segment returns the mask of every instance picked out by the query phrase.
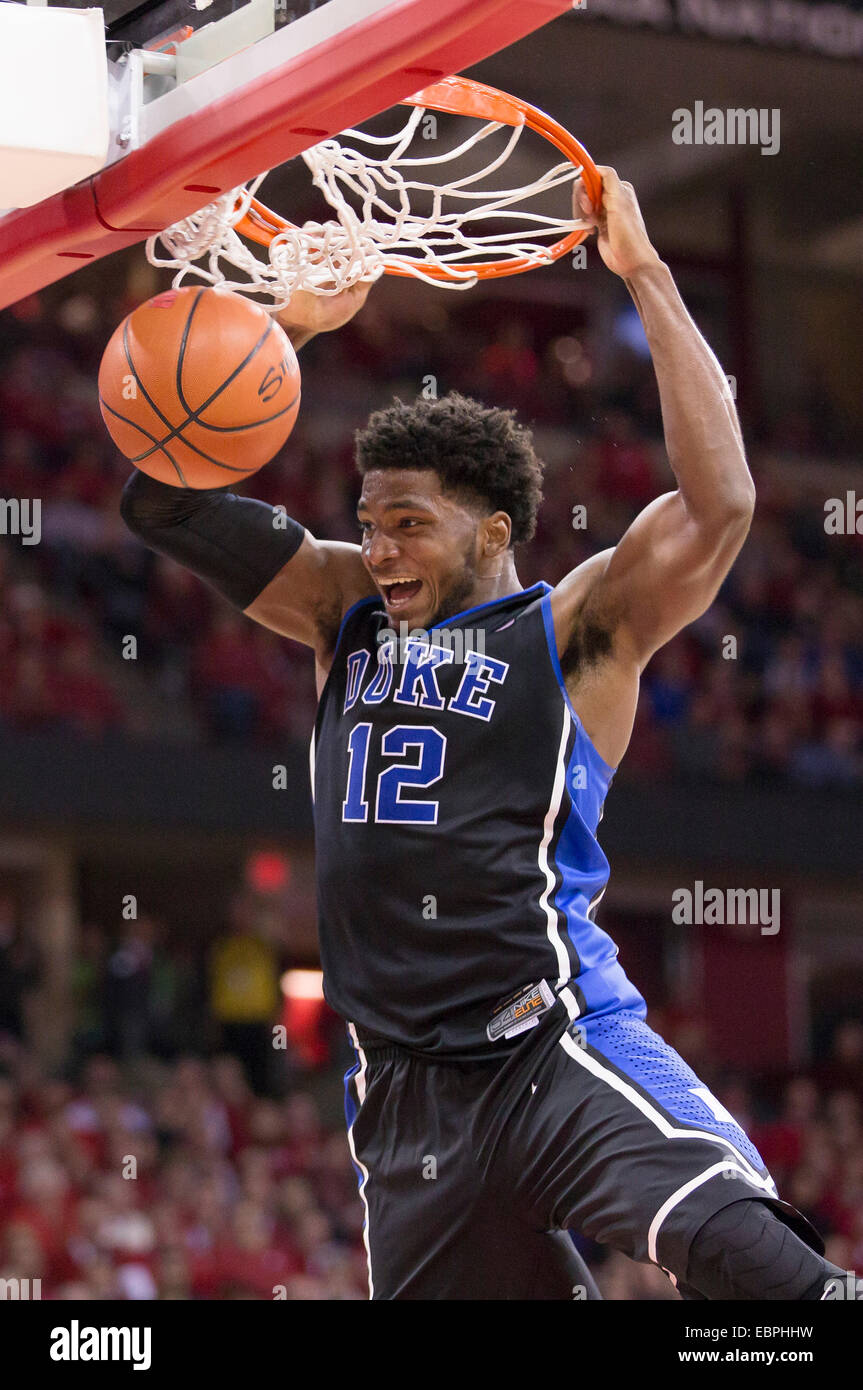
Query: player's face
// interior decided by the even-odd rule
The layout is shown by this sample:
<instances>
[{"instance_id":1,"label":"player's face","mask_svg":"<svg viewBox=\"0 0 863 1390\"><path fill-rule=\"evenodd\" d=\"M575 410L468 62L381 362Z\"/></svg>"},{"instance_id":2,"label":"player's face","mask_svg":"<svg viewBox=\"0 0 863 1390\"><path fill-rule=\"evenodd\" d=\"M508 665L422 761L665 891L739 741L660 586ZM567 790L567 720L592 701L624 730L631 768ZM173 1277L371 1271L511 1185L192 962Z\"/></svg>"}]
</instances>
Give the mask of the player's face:
<instances>
[{"instance_id":1,"label":"player's face","mask_svg":"<svg viewBox=\"0 0 863 1390\"><path fill-rule=\"evenodd\" d=\"M388 617L395 626L402 622L426 629L471 606L476 583L478 522L475 516L461 503L442 492L437 474L431 470L372 470L365 476L357 513L362 533L362 557L367 569L382 595Z\"/></svg>"}]
</instances>

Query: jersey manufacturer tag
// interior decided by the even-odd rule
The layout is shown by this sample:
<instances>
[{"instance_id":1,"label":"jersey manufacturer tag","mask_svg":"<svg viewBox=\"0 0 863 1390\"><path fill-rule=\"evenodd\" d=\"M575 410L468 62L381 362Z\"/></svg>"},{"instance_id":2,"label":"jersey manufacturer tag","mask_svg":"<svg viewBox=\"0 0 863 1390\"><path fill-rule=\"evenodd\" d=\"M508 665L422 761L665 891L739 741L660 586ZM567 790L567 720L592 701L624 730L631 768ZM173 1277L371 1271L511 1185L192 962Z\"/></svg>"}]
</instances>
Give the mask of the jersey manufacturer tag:
<instances>
[{"instance_id":1,"label":"jersey manufacturer tag","mask_svg":"<svg viewBox=\"0 0 863 1390\"><path fill-rule=\"evenodd\" d=\"M502 1000L495 1008L487 1028L487 1035L490 1041L512 1038L536 1026L540 1017L553 1005L555 998L552 990L544 979Z\"/></svg>"}]
</instances>

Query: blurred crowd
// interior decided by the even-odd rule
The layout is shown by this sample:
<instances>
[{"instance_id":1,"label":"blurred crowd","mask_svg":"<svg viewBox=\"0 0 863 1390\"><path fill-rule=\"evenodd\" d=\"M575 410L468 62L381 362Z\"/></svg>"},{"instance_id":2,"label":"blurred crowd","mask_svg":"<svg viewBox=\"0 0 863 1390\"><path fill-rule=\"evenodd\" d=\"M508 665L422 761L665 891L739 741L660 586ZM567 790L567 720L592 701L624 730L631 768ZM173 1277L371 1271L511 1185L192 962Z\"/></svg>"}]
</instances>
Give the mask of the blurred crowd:
<instances>
[{"instance_id":1,"label":"blurred crowd","mask_svg":"<svg viewBox=\"0 0 863 1390\"><path fill-rule=\"evenodd\" d=\"M148 1055L166 1063L193 1051L212 1056L221 1051L235 1055L257 1095L282 1095L296 1070L324 1064L332 1056L334 1036L342 1032L339 1018L323 1003L298 1006L283 998L282 976L292 957L284 941L287 912L282 900L241 889L228 896L221 922L196 940L157 914L142 910L113 930L92 919L83 920L64 971L65 1003L57 1006L71 1017L65 1045L71 1067L80 1067L100 1052L132 1066ZM23 1045L39 1036L38 997L48 985L46 960L10 894L0 892L0 1039L6 1036ZM285 1030L278 1052L274 1049L274 1023Z\"/></svg>"},{"instance_id":2,"label":"blurred crowd","mask_svg":"<svg viewBox=\"0 0 863 1390\"><path fill-rule=\"evenodd\" d=\"M236 1057L181 1057L170 1064L142 1057L133 1069L103 1055L92 1056L68 1078L46 1074L27 1051L8 1036L0 1042L0 1279L39 1279L42 1299L147 1300L235 1299L352 1300L367 1297L361 1206L343 1127L323 1119L320 1104L308 1087L294 1087L280 1100L254 1094ZM814 1075L794 1075L755 1098L744 1081L729 1080L717 1093L748 1129L770 1167L781 1194L808 1215L826 1240L828 1257L845 1270L863 1270L863 1024L850 1020L838 1027L830 1060ZM678 1298L660 1270L581 1240L577 1241L606 1298L616 1300Z\"/></svg>"},{"instance_id":3,"label":"blurred crowd","mask_svg":"<svg viewBox=\"0 0 863 1390\"><path fill-rule=\"evenodd\" d=\"M0 455L3 496L42 499L40 544L0 543L0 729L66 729L91 738L116 728L136 737L262 742L310 736L315 706L312 661L302 648L250 623L178 566L150 554L128 534L118 514L119 493L131 466L113 449L99 414L95 381L101 352L114 324L144 296L132 281L111 295L70 290L62 300L34 297L6 312L0 321ZM664 459L653 371L628 324L597 358L589 331L555 333L540 316L467 315L439 306L406 330L373 297L357 321L338 334L312 342L302 353L303 407L295 432L277 459L243 487L244 492L279 504L321 538L357 540L351 434L372 409L393 397L457 388L490 403L514 406L535 431L548 471L537 539L517 558L521 583L556 582L575 564L616 541L643 505L673 483ZM802 784L860 784L863 753L863 535L827 535L823 507L836 485L811 488L828 441L804 403L750 450L759 493L756 519L742 554L709 613L658 654L649 665L625 776L673 773L703 779L790 778Z\"/></svg>"},{"instance_id":4,"label":"blurred crowd","mask_svg":"<svg viewBox=\"0 0 863 1390\"><path fill-rule=\"evenodd\" d=\"M301 1089L276 1102L253 1094L236 1059L226 1054L207 1061L188 1056L169 1066L152 1062L139 1068L133 1085L108 1056L91 1057L73 1082L42 1075L31 1056L5 1046L5 1074L0 1075L0 1278L40 1279L42 1299L235 1299L340 1300L366 1297L365 1260L361 1242L362 1210L343 1132L323 1124L315 1099Z\"/></svg>"}]
</instances>

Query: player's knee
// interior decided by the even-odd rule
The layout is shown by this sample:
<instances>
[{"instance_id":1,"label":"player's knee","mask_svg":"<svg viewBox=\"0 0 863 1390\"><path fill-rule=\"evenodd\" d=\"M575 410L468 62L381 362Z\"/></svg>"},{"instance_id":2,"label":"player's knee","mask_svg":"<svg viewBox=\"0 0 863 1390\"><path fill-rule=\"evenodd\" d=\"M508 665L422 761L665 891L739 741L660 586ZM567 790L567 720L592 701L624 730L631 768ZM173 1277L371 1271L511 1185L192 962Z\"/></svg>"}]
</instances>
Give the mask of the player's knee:
<instances>
[{"instance_id":1,"label":"player's knee","mask_svg":"<svg viewBox=\"0 0 863 1390\"><path fill-rule=\"evenodd\" d=\"M776 1301L819 1300L823 1298L828 1279L845 1274L804 1242L764 1201L744 1198L713 1214L698 1232L690 1249L685 1284L710 1300L769 1300Z\"/></svg>"}]
</instances>

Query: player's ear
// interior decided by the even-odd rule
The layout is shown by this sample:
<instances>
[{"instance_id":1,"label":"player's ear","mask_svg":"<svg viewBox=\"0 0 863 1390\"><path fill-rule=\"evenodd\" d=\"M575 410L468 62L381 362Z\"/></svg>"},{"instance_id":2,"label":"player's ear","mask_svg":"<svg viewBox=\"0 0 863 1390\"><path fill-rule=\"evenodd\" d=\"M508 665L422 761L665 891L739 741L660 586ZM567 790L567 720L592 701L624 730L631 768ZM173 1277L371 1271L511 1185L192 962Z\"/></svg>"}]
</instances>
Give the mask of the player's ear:
<instances>
[{"instance_id":1,"label":"player's ear","mask_svg":"<svg viewBox=\"0 0 863 1390\"><path fill-rule=\"evenodd\" d=\"M497 555L509 547L512 526L511 520L508 514L502 511L497 511L484 521L483 554L487 556Z\"/></svg>"}]
</instances>

